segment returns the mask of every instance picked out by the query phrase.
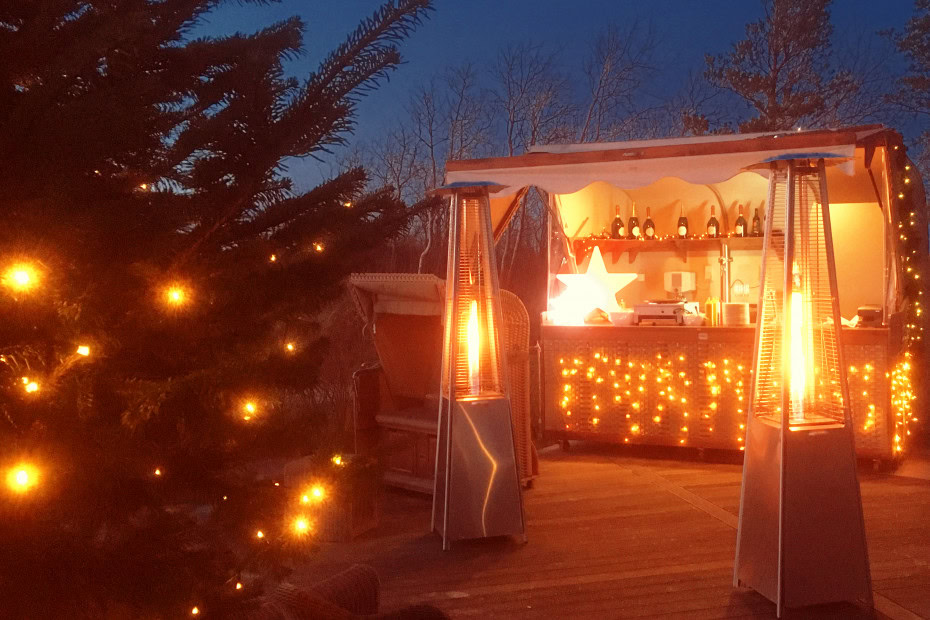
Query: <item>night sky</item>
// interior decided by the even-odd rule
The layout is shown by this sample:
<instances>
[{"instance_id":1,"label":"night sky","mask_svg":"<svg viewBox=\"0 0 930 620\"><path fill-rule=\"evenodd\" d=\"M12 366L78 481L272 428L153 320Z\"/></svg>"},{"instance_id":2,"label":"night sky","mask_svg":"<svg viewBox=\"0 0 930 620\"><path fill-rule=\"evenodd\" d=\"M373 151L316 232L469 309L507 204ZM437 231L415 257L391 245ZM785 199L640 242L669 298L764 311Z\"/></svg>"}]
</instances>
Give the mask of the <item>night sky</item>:
<instances>
[{"instance_id":1,"label":"night sky","mask_svg":"<svg viewBox=\"0 0 930 620\"><path fill-rule=\"evenodd\" d=\"M608 0L436 0L433 15L400 47L406 62L381 88L370 94L360 107L356 141L374 137L385 124L402 114L408 91L445 68L470 60L479 67L489 64L506 42L544 41L560 51L565 67L579 69L591 43L609 22L622 26L633 22L652 27L659 45L656 62L659 69L644 89L644 96L659 99L674 93L690 71L703 71L705 53L722 53L743 36L745 24L762 16L760 3L753 0L654 0L650 1ZM338 0L332 1L284 0L279 4L267 6L228 6L215 13L196 34L217 34L238 31L252 31L295 14L301 16L306 25L304 57L288 64L289 72L304 76L365 17L382 3L377 0ZM835 50L865 42L877 47L885 45L874 32L889 28L901 29L913 10L912 0L840 0L832 6ZM292 167L292 174L304 183L314 183L328 173L330 167L309 162ZM897 66L888 68L891 73L901 68L900 59Z\"/></svg>"}]
</instances>

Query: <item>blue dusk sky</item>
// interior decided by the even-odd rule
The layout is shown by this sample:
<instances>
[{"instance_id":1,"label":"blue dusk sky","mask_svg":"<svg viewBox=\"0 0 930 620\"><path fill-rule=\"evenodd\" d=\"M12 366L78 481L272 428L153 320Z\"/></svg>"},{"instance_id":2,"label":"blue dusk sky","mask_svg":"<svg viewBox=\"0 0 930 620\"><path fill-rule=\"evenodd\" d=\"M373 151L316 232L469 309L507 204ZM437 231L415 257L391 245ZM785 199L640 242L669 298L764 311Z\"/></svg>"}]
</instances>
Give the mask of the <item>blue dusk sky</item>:
<instances>
[{"instance_id":1,"label":"blue dusk sky","mask_svg":"<svg viewBox=\"0 0 930 620\"><path fill-rule=\"evenodd\" d=\"M403 114L409 91L444 69L470 60L479 68L489 65L506 42L542 41L560 51L564 67L580 69L592 42L609 22L621 27L633 23L652 28L658 47L655 60L658 69L644 88L644 96L660 99L674 93L691 71L703 71L705 54L722 53L743 36L745 24L762 17L761 3L755 0L653 0L648 2L624 0L435 0L435 11L400 48L406 62L377 90L368 95L359 107L357 132L350 140L364 140L377 136L381 128ZM376 0L285 0L276 4L257 6L231 4L213 13L196 34L218 34L253 31L296 14L305 22L305 54L287 65L288 72L298 76L305 75L358 24L361 18L372 13L382 3ZM901 29L914 10L912 0L837 0L831 8L835 50L866 41L875 46L885 45L875 33L888 28ZM307 160L291 167L291 173L300 185L317 182L331 167ZM904 63L898 58L888 72L898 71Z\"/></svg>"}]
</instances>

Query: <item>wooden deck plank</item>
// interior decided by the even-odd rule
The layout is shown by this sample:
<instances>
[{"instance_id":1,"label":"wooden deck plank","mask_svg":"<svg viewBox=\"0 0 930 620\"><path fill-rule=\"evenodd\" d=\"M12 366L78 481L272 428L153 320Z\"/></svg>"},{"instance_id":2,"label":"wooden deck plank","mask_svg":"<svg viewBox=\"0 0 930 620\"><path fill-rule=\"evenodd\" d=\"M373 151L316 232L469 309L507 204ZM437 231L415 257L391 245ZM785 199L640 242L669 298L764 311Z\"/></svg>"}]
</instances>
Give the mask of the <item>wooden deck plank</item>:
<instances>
[{"instance_id":1,"label":"wooden deck plank","mask_svg":"<svg viewBox=\"0 0 930 620\"><path fill-rule=\"evenodd\" d=\"M430 498L389 491L384 496L382 521L377 531L352 543L324 545L319 555L295 574L294 579L311 581L356 562L372 564L381 576L383 610L419 602L435 604L454 618L590 617L595 618L773 618L774 606L756 593L732 588L732 570L742 468L736 464L650 459L599 451L570 453L552 452L543 454L540 476L525 496L529 544L523 545L510 539L460 542L444 553L437 536L429 534ZM878 616L905 620L930 614L930 481L865 472L860 478ZM805 617L844 618L859 612L840 606L804 610Z\"/></svg>"}]
</instances>

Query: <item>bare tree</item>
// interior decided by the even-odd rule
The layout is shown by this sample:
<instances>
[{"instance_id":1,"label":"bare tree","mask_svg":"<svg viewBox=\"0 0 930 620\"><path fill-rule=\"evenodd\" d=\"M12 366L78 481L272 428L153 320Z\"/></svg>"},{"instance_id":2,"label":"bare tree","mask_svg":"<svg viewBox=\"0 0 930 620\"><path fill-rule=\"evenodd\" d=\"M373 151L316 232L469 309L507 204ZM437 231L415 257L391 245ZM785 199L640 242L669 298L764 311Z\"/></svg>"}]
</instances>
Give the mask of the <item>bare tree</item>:
<instances>
[{"instance_id":1,"label":"bare tree","mask_svg":"<svg viewBox=\"0 0 930 620\"><path fill-rule=\"evenodd\" d=\"M653 124L654 137L675 136L698 136L713 133L731 133L733 129L728 122L727 113L726 97L731 95L713 87L700 72L691 70L683 83L681 88L666 101L662 102L654 114L650 114L650 120Z\"/></svg>"},{"instance_id":2,"label":"bare tree","mask_svg":"<svg viewBox=\"0 0 930 620\"><path fill-rule=\"evenodd\" d=\"M446 159L460 159L479 156L484 154L491 142L490 130L492 117L479 81L479 74L472 63L466 63L446 71L442 77L446 122L447 148Z\"/></svg>"},{"instance_id":3,"label":"bare tree","mask_svg":"<svg viewBox=\"0 0 930 620\"><path fill-rule=\"evenodd\" d=\"M368 151L366 166L373 180L379 185L392 187L397 197L405 200L409 203L417 202L422 196L423 162L421 158L421 144L409 127L401 124L396 124L379 140L372 144Z\"/></svg>"},{"instance_id":4,"label":"bare tree","mask_svg":"<svg viewBox=\"0 0 930 620\"><path fill-rule=\"evenodd\" d=\"M573 111L568 80L559 72L556 61L557 53L534 43L508 45L498 55L492 71L492 108L500 123L507 156L512 156L527 149L540 141L549 141L558 136L558 129L570 125ZM525 195L518 207L518 215L507 231L499 246L498 256L502 282L509 283L518 256L521 252L524 238L531 227L540 225L538 210L532 214Z\"/></svg>"},{"instance_id":5,"label":"bare tree","mask_svg":"<svg viewBox=\"0 0 930 620\"><path fill-rule=\"evenodd\" d=\"M884 38L877 37L864 26L857 32L848 33L843 44L838 46L835 54L836 64L854 80L855 88L838 93L831 106L825 110L821 123L826 126L854 125L870 122L883 122L893 125L900 119L900 110L886 104L887 97L894 83L893 68L896 64L894 58L896 51L892 42Z\"/></svg>"},{"instance_id":6,"label":"bare tree","mask_svg":"<svg viewBox=\"0 0 930 620\"><path fill-rule=\"evenodd\" d=\"M651 69L651 60L655 46L651 28L643 28L637 21L622 30L611 24L596 40L589 57L584 64L584 73L587 79L587 109L581 122L578 137L579 142L599 141L604 139L608 129L636 108L634 97Z\"/></svg>"},{"instance_id":7,"label":"bare tree","mask_svg":"<svg viewBox=\"0 0 930 620\"><path fill-rule=\"evenodd\" d=\"M506 143L506 154L512 156L541 141L549 142L559 129L569 123L574 109L570 96L570 84L558 68L556 63L557 51L546 51L540 44L510 44L499 53L491 73L493 78L492 101L494 113L503 120L503 132Z\"/></svg>"},{"instance_id":8,"label":"bare tree","mask_svg":"<svg viewBox=\"0 0 930 620\"><path fill-rule=\"evenodd\" d=\"M433 78L415 91L408 104L409 122L409 135L416 144L418 164L418 175L410 184L422 194L442 184L446 160L478 156L484 153L490 143L490 114L479 84L478 73L470 63L452 68ZM441 207L425 211L421 218L425 244L420 256L418 267L419 272L427 271L429 256L436 257L433 240L442 237L447 228L446 213ZM438 253L437 268L443 257Z\"/></svg>"}]
</instances>

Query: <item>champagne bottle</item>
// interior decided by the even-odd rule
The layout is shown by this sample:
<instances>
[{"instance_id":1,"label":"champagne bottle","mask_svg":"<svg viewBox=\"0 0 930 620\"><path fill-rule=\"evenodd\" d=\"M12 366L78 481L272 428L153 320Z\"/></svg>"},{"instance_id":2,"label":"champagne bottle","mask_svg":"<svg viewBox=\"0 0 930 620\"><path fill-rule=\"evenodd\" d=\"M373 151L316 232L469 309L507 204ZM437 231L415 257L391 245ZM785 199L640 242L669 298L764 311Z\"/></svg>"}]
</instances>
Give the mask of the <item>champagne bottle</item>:
<instances>
[{"instance_id":1,"label":"champagne bottle","mask_svg":"<svg viewBox=\"0 0 930 620\"><path fill-rule=\"evenodd\" d=\"M748 228L746 220L744 216L743 205L739 204L738 207L738 217L735 223L735 228L734 232L736 237L744 237L748 236Z\"/></svg>"},{"instance_id":2,"label":"champagne bottle","mask_svg":"<svg viewBox=\"0 0 930 620\"><path fill-rule=\"evenodd\" d=\"M643 226L643 230L645 239L650 240L654 240L656 235L655 228L655 224L651 218L651 208L647 206L646 211L646 219Z\"/></svg>"},{"instance_id":3,"label":"champagne bottle","mask_svg":"<svg viewBox=\"0 0 930 620\"><path fill-rule=\"evenodd\" d=\"M688 237L689 229L688 224L688 220L683 211L683 202L680 208L680 216L677 223L677 229L678 237L683 239Z\"/></svg>"},{"instance_id":4,"label":"champagne bottle","mask_svg":"<svg viewBox=\"0 0 930 620\"><path fill-rule=\"evenodd\" d=\"M635 205L633 201L632 206L631 216L627 227L630 240L639 238L640 234L640 227L638 218L636 216Z\"/></svg>"},{"instance_id":5,"label":"champagne bottle","mask_svg":"<svg viewBox=\"0 0 930 620\"><path fill-rule=\"evenodd\" d=\"M711 238L715 238L719 237L720 233L720 226L718 221L715 216L715 206L711 204L711 214L706 226L707 233L707 237Z\"/></svg>"},{"instance_id":6,"label":"champagne bottle","mask_svg":"<svg viewBox=\"0 0 930 620\"><path fill-rule=\"evenodd\" d=\"M610 237L613 239L620 239L625 237L625 230L623 220L620 214L620 205L615 205L615 217L612 223Z\"/></svg>"},{"instance_id":7,"label":"champagne bottle","mask_svg":"<svg viewBox=\"0 0 930 620\"><path fill-rule=\"evenodd\" d=\"M751 230L751 235L757 237L762 236L762 232L761 221L759 214L759 209L756 207L752 221Z\"/></svg>"}]
</instances>

